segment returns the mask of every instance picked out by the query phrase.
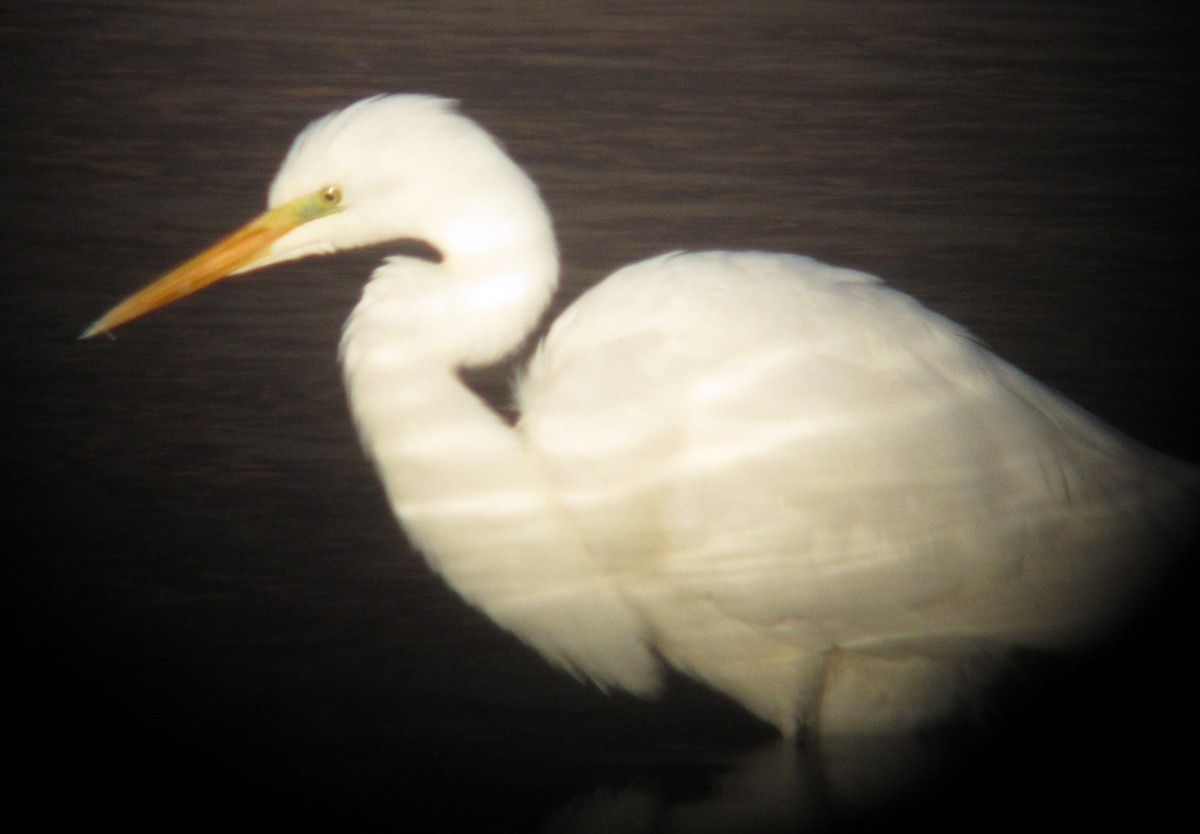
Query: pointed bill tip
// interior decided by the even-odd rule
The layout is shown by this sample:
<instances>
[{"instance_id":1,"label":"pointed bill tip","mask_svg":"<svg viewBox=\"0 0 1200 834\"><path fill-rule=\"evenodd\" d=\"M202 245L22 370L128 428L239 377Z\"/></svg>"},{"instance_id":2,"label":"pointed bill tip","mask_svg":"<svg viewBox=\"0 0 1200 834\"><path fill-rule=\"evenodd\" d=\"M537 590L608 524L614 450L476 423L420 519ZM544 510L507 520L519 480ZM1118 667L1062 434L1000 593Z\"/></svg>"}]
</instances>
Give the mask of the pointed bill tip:
<instances>
[{"instance_id":1,"label":"pointed bill tip","mask_svg":"<svg viewBox=\"0 0 1200 834\"><path fill-rule=\"evenodd\" d=\"M104 323L104 317L93 322L82 331L77 338L80 340L85 340L90 338L101 332L107 332Z\"/></svg>"}]
</instances>

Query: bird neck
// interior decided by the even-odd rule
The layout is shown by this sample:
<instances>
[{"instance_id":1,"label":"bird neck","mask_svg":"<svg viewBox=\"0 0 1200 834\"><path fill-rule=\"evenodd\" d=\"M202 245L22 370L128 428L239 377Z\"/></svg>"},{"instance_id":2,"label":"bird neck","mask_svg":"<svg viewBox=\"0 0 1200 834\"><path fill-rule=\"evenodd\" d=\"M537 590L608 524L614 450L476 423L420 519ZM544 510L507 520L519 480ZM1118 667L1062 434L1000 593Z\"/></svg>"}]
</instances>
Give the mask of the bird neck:
<instances>
[{"instance_id":1,"label":"bird neck","mask_svg":"<svg viewBox=\"0 0 1200 834\"><path fill-rule=\"evenodd\" d=\"M349 375L360 365L407 363L412 373L421 374L496 363L517 348L537 324L557 286L559 265L551 222L531 184L526 191L512 190L501 199L478 199L449 217L435 218L422 236L441 257L439 262L392 256L375 270L345 328L340 352Z\"/></svg>"},{"instance_id":2,"label":"bird neck","mask_svg":"<svg viewBox=\"0 0 1200 834\"><path fill-rule=\"evenodd\" d=\"M548 220L520 212L481 227L491 238L491 247L478 246L484 235L465 240L444 236L433 239L443 258L438 263L406 258L389 258L373 275L343 332L341 356L350 405L363 442L380 472L394 510L425 554L488 549L512 519L490 518L488 509L523 501L537 505L537 512L544 513L545 483L539 469L518 433L460 380L459 368L496 362L515 349L534 328L557 283L557 258ZM473 517L467 508L480 508Z\"/></svg>"},{"instance_id":3,"label":"bird neck","mask_svg":"<svg viewBox=\"0 0 1200 834\"><path fill-rule=\"evenodd\" d=\"M498 360L521 342L539 318L556 280L557 264L548 230L542 246L514 245L507 254L495 252L474 257L453 251L439 264L391 261L377 271L345 329L341 352L350 403L362 439L378 470L392 508L411 541L453 588L502 626L521 636L553 663L587 674L601 684L648 692L657 684L657 663L644 644L639 620L585 546L572 523L557 505L539 460L516 430L464 385L457 372L462 365Z\"/></svg>"}]
</instances>

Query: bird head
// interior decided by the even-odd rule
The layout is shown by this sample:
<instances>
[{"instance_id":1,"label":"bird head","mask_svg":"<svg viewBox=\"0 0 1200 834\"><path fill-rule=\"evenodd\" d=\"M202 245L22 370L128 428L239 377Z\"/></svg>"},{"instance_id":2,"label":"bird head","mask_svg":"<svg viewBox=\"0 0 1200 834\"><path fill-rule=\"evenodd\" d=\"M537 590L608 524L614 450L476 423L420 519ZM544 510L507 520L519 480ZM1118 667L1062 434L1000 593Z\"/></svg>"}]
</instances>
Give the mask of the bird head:
<instances>
[{"instance_id":1,"label":"bird head","mask_svg":"<svg viewBox=\"0 0 1200 834\"><path fill-rule=\"evenodd\" d=\"M367 98L313 122L295 140L269 190L267 211L110 309L81 333L81 339L112 329L233 274L247 272L284 261L400 239L414 239L463 253L487 244L489 224L512 213L488 202L491 194L529 194L537 202L536 189L487 132L457 112L452 101L431 96L399 95ZM491 223L473 222L477 216L486 216Z\"/></svg>"}]
</instances>

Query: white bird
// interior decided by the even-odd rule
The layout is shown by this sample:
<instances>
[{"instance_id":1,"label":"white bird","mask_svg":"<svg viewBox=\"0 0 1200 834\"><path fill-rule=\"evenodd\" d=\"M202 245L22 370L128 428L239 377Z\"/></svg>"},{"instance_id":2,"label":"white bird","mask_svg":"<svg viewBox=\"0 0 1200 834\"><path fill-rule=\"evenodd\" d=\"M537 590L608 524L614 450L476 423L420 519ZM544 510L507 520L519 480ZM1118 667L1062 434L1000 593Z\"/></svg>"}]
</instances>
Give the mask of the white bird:
<instances>
[{"instance_id":1,"label":"white bird","mask_svg":"<svg viewBox=\"0 0 1200 834\"><path fill-rule=\"evenodd\" d=\"M1133 442L985 350L961 328L866 274L797 256L756 252L671 253L625 267L583 295L553 324L518 383L519 421L511 425L462 383L459 370L505 359L533 332L557 285L559 265L550 218L532 182L486 132L442 98L406 95L368 98L313 123L297 137L270 189L268 212L112 309L82 334L103 332L225 276L308 255L402 239L426 241L441 260L389 257L374 271L344 330L340 351L353 416L395 513L413 544L459 594L555 664L599 685L647 696L660 691L664 661L731 697L791 738L804 726L821 733L893 731L921 724L954 708L1011 645L1055 646L1097 632L1145 588L1192 501L1193 470Z\"/></svg>"}]
</instances>

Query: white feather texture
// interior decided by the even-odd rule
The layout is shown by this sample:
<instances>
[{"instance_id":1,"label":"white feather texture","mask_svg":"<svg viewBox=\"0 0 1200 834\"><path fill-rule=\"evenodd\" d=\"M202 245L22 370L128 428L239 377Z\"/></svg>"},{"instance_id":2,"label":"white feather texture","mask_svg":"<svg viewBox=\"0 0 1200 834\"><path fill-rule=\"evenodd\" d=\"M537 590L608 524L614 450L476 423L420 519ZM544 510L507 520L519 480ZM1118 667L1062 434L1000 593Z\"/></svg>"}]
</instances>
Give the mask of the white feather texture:
<instances>
[{"instance_id":1,"label":"white feather texture","mask_svg":"<svg viewBox=\"0 0 1200 834\"><path fill-rule=\"evenodd\" d=\"M1190 470L1137 445L989 353L957 326L868 275L789 255L719 252L665 255L624 268L588 292L555 322L520 381L520 421L512 427L459 381L460 368L501 360L532 331L556 287L558 264L550 221L532 183L485 132L438 98L393 95L363 101L313 124L297 139L270 191L273 206L332 183L344 193L343 210L303 225L274 243L265 262L400 238L423 239L443 256L439 263L392 257L375 271L345 329L341 352L352 411L399 521L429 562L462 596L556 664L602 685L649 695L658 689L664 661L726 693L791 737L805 724L825 733L888 731L913 726L945 712L1014 644L1057 645L1101 629L1146 587L1189 505Z\"/></svg>"}]
</instances>

